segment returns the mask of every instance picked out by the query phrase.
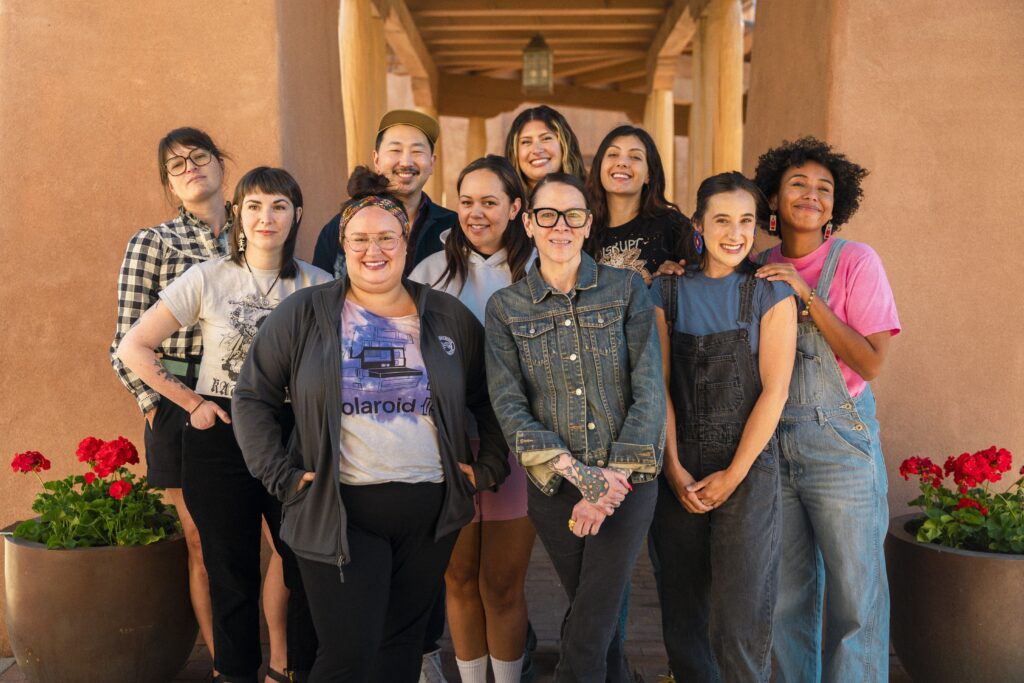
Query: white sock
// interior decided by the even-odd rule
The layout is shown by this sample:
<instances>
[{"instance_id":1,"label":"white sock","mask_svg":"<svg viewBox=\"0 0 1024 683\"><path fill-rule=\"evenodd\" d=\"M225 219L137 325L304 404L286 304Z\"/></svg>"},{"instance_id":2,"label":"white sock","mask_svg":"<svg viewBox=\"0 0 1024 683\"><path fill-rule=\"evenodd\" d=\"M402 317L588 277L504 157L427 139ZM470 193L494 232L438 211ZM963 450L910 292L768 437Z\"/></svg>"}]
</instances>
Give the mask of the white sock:
<instances>
[{"instance_id":1,"label":"white sock","mask_svg":"<svg viewBox=\"0 0 1024 683\"><path fill-rule=\"evenodd\" d=\"M496 659L492 655L491 660L492 668L494 673L495 683L517 683L520 681L523 664L523 656L513 661L504 661Z\"/></svg>"},{"instance_id":2,"label":"white sock","mask_svg":"<svg viewBox=\"0 0 1024 683\"><path fill-rule=\"evenodd\" d=\"M486 683L487 666L488 658L487 654L476 659L467 661L456 658L456 662L458 667L462 683Z\"/></svg>"}]
</instances>

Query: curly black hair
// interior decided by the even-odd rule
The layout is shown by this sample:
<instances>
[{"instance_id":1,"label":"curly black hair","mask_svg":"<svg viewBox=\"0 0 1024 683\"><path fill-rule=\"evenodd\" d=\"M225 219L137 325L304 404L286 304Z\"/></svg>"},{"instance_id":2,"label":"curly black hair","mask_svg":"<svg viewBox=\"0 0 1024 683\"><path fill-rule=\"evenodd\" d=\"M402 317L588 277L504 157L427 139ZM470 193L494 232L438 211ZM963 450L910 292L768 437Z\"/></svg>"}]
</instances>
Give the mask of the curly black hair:
<instances>
[{"instance_id":1,"label":"curly black hair","mask_svg":"<svg viewBox=\"0 0 1024 683\"><path fill-rule=\"evenodd\" d=\"M779 193L783 176L787 169L801 166L810 161L817 162L829 170L835 182L835 194L831 222L835 232L858 211L863 193L861 184L868 171L833 149L830 145L811 136L806 136L794 141L784 140L782 144L770 149L759 157L755 173L754 181L768 198Z\"/></svg>"}]
</instances>

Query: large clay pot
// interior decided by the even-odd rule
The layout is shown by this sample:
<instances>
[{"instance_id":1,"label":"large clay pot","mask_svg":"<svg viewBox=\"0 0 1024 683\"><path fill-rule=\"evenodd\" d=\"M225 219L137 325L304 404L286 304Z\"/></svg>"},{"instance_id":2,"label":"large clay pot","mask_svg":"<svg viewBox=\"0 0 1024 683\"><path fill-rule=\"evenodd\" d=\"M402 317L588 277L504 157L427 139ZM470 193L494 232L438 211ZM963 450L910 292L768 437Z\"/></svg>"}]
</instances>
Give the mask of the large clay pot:
<instances>
[{"instance_id":1,"label":"large clay pot","mask_svg":"<svg viewBox=\"0 0 1024 683\"><path fill-rule=\"evenodd\" d=\"M17 665L34 683L163 683L172 681L187 661L195 643L198 629L191 607L188 588L187 549L183 536L147 546L86 548L71 550L48 550L42 545L5 536L5 616Z\"/></svg>"},{"instance_id":2,"label":"large clay pot","mask_svg":"<svg viewBox=\"0 0 1024 683\"><path fill-rule=\"evenodd\" d=\"M891 599L891 635L894 648L904 668L914 681L922 683L1005 683L1024 680L1024 555L973 552L917 542L913 532L923 516L912 514L892 519L886 541L886 553Z\"/></svg>"}]
</instances>

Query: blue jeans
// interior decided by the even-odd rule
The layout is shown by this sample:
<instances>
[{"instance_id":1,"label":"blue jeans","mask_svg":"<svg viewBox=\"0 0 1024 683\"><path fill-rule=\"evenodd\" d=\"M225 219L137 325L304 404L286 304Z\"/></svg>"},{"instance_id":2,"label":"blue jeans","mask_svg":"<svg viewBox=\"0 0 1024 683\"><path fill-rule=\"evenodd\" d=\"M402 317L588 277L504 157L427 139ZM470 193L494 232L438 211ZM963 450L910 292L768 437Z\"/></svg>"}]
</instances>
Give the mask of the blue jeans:
<instances>
[{"instance_id":1,"label":"blue jeans","mask_svg":"<svg viewBox=\"0 0 1024 683\"><path fill-rule=\"evenodd\" d=\"M774 654L778 664L777 681L819 681L861 683L888 682L889 600L883 546L888 520L886 469L881 450L873 395L869 386L856 400L847 398L836 409L817 408L791 411L789 405L779 429L783 456L780 466L782 485L782 533L781 584L775 612Z\"/></svg>"}]
</instances>

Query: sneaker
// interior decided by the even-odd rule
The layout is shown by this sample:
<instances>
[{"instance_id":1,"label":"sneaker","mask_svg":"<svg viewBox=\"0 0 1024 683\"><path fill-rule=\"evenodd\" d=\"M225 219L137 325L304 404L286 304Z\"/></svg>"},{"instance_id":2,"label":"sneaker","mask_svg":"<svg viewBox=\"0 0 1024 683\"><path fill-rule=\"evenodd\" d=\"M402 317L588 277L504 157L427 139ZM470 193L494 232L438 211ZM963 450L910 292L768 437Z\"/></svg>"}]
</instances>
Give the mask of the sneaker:
<instances>
[{"instance_id":1,"label":"sneaker","mask_svg":"<svg viewBox=\"0 0 1024 683\"><path fill-rule=\"evenodd\" d=\"M536 650L538 642L536 634L530 622L528 620L528 628L526 641L523 658L523 665L521 673L520 683L532 683L534 676L534 671L532 659L532 653Z\"/></svg>"},{"instance_id":2,"label":"sneaker","mask_svg":"<svg viewBox=\"0 0 1024 683\"><path fill-rule=\"evenodd\" d=\"M443 674L441 661L440 650L439 650L422 655L422 665L419 683L448 683Z\"/></svg>"}]
</instances>

